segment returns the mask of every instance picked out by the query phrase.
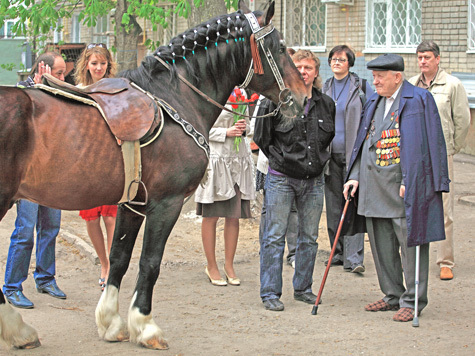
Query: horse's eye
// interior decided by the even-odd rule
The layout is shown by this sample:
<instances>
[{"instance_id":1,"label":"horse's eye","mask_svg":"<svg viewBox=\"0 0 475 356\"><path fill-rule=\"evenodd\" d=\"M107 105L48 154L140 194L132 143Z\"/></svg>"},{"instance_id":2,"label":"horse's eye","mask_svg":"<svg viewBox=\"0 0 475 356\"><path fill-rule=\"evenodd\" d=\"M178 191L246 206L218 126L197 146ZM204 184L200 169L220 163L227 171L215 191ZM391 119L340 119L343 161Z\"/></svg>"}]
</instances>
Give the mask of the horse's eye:
<instances>
[{"instance_id":1,"label":"horse's eye","mask_svg":"<svg viewBox=\"0 0 475 356\"><path fill-rule=\"evenodd\" d=\"M280 46L279 52L280 54L284 54L286 51L286 47L284 46Z\"/></svg>"}]
</instances>

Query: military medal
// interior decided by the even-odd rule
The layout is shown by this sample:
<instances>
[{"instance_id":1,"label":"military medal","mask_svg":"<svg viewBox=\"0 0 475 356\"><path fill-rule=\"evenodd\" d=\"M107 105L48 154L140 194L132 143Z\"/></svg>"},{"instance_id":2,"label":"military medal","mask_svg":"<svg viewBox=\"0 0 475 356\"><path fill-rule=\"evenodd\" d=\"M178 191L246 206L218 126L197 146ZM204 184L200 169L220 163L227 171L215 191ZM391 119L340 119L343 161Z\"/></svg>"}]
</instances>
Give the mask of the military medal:
<instances>
[{"instance_id":1,"label":"military medal","mask_svg":"<svg viewBox=\"0 0 475 356\"><path fill-rule=\"evenodd\" d=\"M394 111L391 115L391 120L396 120L395 124L393 129L385 130L381 132L381 138L377 141L376 146L376 154L377 158L375 164L383 167L400 163L400 133L398 121L399 117L395 115ZM371 135L374 135L374 120L372 120ZM369 131L367 137L369 137L370 133Z\"/></svg>"}]
</instances>

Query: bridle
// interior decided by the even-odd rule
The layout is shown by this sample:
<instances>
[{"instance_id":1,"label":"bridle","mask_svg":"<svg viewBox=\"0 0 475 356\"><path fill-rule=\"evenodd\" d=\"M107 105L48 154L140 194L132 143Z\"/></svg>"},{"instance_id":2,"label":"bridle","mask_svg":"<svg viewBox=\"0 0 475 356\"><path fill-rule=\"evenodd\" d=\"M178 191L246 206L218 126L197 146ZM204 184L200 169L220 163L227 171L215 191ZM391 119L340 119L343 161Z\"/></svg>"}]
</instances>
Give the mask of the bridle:
<instances>
[{"instance_id":1,"label":"bridle","mask_svg":"<svg viewBox=\"0 0 475 356\"><path fill-rule=\"evenodd\" d=\"M248 72L244 81L239 87L245 89L249 84L253 77L254 73L260 75L264 74L260 56L257 46L258 43L264 52L269 65L273 73L275 79L278 84L280 90L279 97L279 102L277 108L273 111L278 111L282 105L286 105L293 106L293 101L290 89L286 88L280 72L270 50L264 46L264 38L268 35L273 32L275 28L271 22L262 28L254 14L252 12L244 14L250 25L253 33L250 38L251 42L251 48L252 58Z\"/></svg>"},{"instance_id":2,"label":"bridle","mask_svg":"<svg viewBox=\"0 0 475 356\"><path fill-rule=\"evenodd\" d=\"M290 89L285 87L284 81L270 50L264 47L264 38L268 35L273 32L275 28L271 22L267 25L261 28L257 19L251 11L250 13L244 14L251 27L253 33L251 36L251 46L252 58L248 72L244 81L239 87L244 89L248 86L254 74L260 75L264 74L257 44L260 44L275 78L280 90L279 97L279 102L275 110L265 115L257 116L241 114L233 111L220 104L197 88L179 73L177 73L179 79L191 89L212 104L223 110L242 117L253 118L261 118L275 116L283 105L293 106L293 101ZM153 57L158 61L166 68L170 71L170 65L154 53Z\"/></svg>"}]
</instances>

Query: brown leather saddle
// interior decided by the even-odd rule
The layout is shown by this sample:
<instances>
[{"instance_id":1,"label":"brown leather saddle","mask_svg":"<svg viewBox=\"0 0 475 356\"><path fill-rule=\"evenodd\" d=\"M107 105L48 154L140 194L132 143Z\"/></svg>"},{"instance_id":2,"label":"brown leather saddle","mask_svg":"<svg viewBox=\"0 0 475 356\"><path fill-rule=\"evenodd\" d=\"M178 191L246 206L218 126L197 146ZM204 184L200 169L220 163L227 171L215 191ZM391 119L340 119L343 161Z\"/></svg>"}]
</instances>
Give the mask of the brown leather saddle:
<instances>
[{"instance_id":1,"label":"brown leather saddle","mask_svg":"<svg viewBox=\"0 0 475 356\"><path fill-rule=\"evenodd\" d=\"M48 74L43 74L43 84L48 86L73 95L92 100L97 104L113 134L119 139L123 141L134 141L139 140L146 136L158 126L161 120L159 108L155 100L137 88L127 78L109 78L103 79L94 84L80 88L60 80Z\"/></svg>"}]
</instances>

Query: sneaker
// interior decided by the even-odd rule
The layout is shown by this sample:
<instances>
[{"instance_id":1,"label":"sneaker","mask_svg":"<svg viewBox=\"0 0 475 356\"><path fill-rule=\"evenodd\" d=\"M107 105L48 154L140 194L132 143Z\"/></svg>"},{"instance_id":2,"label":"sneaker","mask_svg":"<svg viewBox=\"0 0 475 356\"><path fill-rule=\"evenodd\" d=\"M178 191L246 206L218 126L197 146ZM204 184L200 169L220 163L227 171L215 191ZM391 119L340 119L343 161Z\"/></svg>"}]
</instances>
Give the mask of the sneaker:
<instances>
[{"instance_id":1,"label":"sneaker","mask_svg":"<svg viewBox=\"0 0 475 356\"><path fill-rule=\"evenodd\" d=\"M284 305L279 299L275 298L271 299L268 299L264 301L263 302L264 305L266 310L275 311L283 311L284 309Z\"/></svg>"},{"instance_id":2,"label":"sneaker","mask_svg":"<svg viewBox=\"0 0 475 356\"><path fill-rule=\"evenodd\" d=\"M365 271L365 267L362 265L357 265L353 268L352 268L351 272L354 273L364 273Z\"/></svg>"},{"instance_id":3,"label":"sneaker","mask_svg":"<svg viewBox=\"0 0 475 356\"><path fill-rule=\"evenodd\" d=\"M29 309L34 308L34 304L24 295L22 291L18 290L10 292L5 292L5 296L9 303L18 308Z\"/></svg>"},{"instance_id":4,"label":"sneaker","mask_svg":"<svg viewBox=\"0 0 475 356\"><path fill-rule=\"evenodd\" d=\"M295 261L294 259L291 263L292 268L295 269Z\"/></svg>"}]
</instances>

